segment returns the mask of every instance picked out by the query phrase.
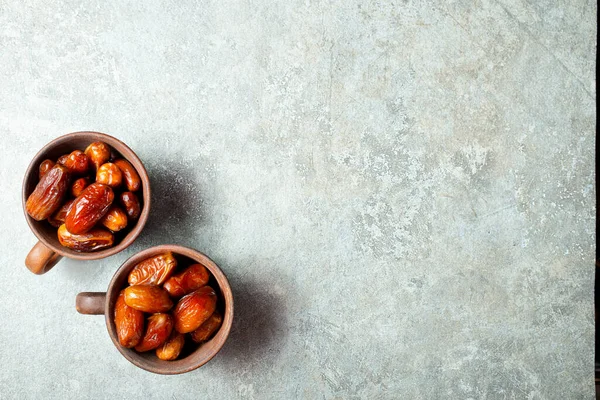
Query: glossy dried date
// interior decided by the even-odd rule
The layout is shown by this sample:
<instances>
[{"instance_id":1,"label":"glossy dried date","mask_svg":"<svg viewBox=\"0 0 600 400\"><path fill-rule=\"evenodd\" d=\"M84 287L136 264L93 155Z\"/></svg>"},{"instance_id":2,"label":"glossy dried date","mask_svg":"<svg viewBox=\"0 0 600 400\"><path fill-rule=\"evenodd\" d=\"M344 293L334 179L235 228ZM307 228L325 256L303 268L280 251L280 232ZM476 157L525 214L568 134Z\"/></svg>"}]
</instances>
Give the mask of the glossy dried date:
<instances>
[{"instance_id":1,"label":"glossy dried date","mask_svg":"<svg viewBox=\"0 0 600 400\"><path fill-rule=\"evenodd\" d=\"M175 321L175 328L178 332L183 333L191 332L199 328L215 311L217 298L215 291L210 286L205 286L183 297L178 303L173 313Z\"/></svg>"},{"instance_id":2,"label":"glossy dried date","mask_svg":"<svg viewBox=\"0 0 600 400\"><path fill-rule=\"evenodd\" d=\"M68 231L65 224L64 224L59 227L57 234L60 244L77 251L85 252L89 252L106 248L112 246L114 242L114 235L109 231L102 228L94 228L82 234L74 234Z\"/></svg>"},{"instance_id":3,"label":"glossy dried date","mask_svg":"<svg viewBox=\"0 0 600 400\"><path fill-rule=\"evenodd\" d=\"M74 234L83 234L93 227L106 213L109 209L114 199L114 193L110 187L99 183L93 183L86 188L79 197L77 197L67 215L65 222L68 231Z\"/></svg>"},{"instance_id":4,"label":"glossy dried date","mask_svg":"<svg viewBox=\"0 0 600 400\"><path fill-rule=\"evenodd\" d=\"M192 332L191 331L191 336L194 341L200 343L209 340L214 333L219 329L222 323L223 318L219 311L215 311L201 326Z\"/></svg>"},{"instance_id":5,"label":"glossy dried date","mask_svg":"<svg viewBox=\"0 0 600 400\"><path fill-rule=\"evenodd\" d=\"M69 174L67 168L61 165L55 165L51 170L46 173L38 183L35 189L29 196L26 203L26 210L29 215L36 220L40 221L46 219L60 207L66 195L69 182Z\"/></svg>"},{"instance_id":6,"label":"glossy dried date","mask_svg":"<svg viewBox=\"0 0 600 400\"><path fill-rule=\"evenodd\" d=\"M74 200L70 200L65 203L54 213L47 219L49 223L53 226L57 228L61 226L65 222L66 216Z\"/></svg>"},{"instance_id":7,"label":"glossy dried date","mask_svg":"<svg viewBox=\"0 0 600 400\"><path fill-rule=\"evenodd\" d=\"M184 335L174 330L173 330L170 336L164 344L156 349L156 354L158 358L162 360L169 361L177 359L182 350L185 343L185 339Z\"/></svg>"},{"instance_id":8,"label":"glossy dried date","mask_svg":"<svg viewBox=\"0 0 600 400\"><path fill-rule=\"evenodd\" d=\"M150 316L148 319L146 331L142 339L134 349L139 352L144 352L155 349L167 341L173 329L173 320L170 314L159 313Z\"/></svg>"},{"instance_id":9,"label":"glossy dried date","mask_svg":"<svg viewBox=\"0 0 600 400\"><path fill-rule=\"evenodd\" d=\"M127 348L135 347L141 340L144 334L144 313L131 307L127 306L124 300L123 290L119 295L115 305L115 322L118 339L121 345Z\"/></svg>"},{"instance_id":10,"label":"glossy dried date","mask_svg":"<svg viewBox=\"0 0 600 400\"><path fill-rule=\"evenodd\" d=\"M138 198L135 193L129 192L125 192L120 195L120 201L126 212L129 219L131 220L135 220L139 217L141 210L141 206Z\"/></svg>"},{"instance_id":11,"label":"glossy dried date","mask_svg":"<svg viewBox=\"0 0 600 400\"><path fill-rule=\"evenodd\" d=\"M77 197L81 195L81 194L87 186L89 186L90 182L89 178L85 177L75 180L71 186L70 192L72 196L76 198Z\"/></svg>"},{"instance_id":12,"label":"glossy dried date","mask_svg":"<svg viewBox=\"0 0 600 400\"><path fill-rule=\"evenodd\" d=\"M114 232L120 231L126 227L128 222L126 213L119 207L113 204L108 211L100 221L102 225Z\"/></svg>"},{"instance_id":13,"label":"glossy dried date","mask_svg":"<svg viewBox=\"0 0 600 400\"><path fill-rule=\"evenodd\" d=\"M64 154L58 158L56 163L58 164L65 165L63 164L67 161L69 154Z\"/></svg>"},{"instance_id":14,"label":"glossy dried date","mask_svg":"<svg viewBox=\"0 0 600 400\"><path fill-rule=\"evenodd\" d=\"M141 180L139 175L135 169L130 162L124 159L119 159L113 163L121 170L123 178L128 191L134 192L140 189L141 185Z\"/></svg>"},{"instance_id":15,"label":"glossy dried date","mask_svg":"<svg viewBox=\"0 0 600 400\"><path fill-rule=\"evenodd\" d=\"M210 275L206 267L200 264L193 264L182 272L169 278L164 285L165 290L167 290L172 297L180 297L192 292L206 285L210 279Z\"/></svg>"},{"instance_id":16,"label":"glossy dried date","mask_svg":"<svg viewBox=\"0 0 600 400\"><path fill-rule=\"evenodd\" d=\"M120 169L116 165L112 163L106 163L101 165L96 174L96 182L104 184L109 186L113 188L116 188L120 186L122 182L122 173Z\"/></svg>"},{"instance_id":17,"label":"glossy dried date","mask_svg":"<svg viewBox=\"0 0 600 400\"><path fill-rule=\"evenodd\" d=\"M106 163L110 159L111 155L111 151L110 147L106 144L102 142L94 142L89 145L85 150L85 154L94 166L97 171L102 164Z\"/></svg>"},{"instance_id":18,"label":"glossy dried date","mask_svg":"<svg viewBox=\"0 0 600 400\"><path fill-rule=\"evenodd\" d=\"M82 151L78 150L74 150L68 155L64 158L59 159L59 163L63 165L74 175L83 175L87 173L89 169L89 160L87 156Z\"/></svg>"},{"instance_id":19,"label":"glossy dried date","mask_svg":"<svg viewBox=\"0 0 600 400\"><path fill-rule=\"evenodd\" d=\"M53 168L55 164L52 160L46 159L40 164L39 169L39 179L41 179L49 170Z\"/></svg>"},{"instance_id":20,"label":"glossy dried date","mask_svg":"<svg viewBox=\"0 0 600 400\"><path fill-rule=\"evenodd\" d=\"M131 285L136 285L149 284L160 285L168 279L176 267L177 265L177 261L171 252L166 252L168 253L159 254L144 260L137 264L130 273L128 277L128 283Z\"/></svg>"},{"instance_id":21,"label":"glossy dried date","mask_svg":"<svg viewBox=\"0 0 600 400\"><path fill-rule=\"evenodd\" d=\"M168 294L164 289L158 286L150 285L136 285L127 287L124 291L124 298L127 305L141 311L151 313L160 313L165 312L172 308L173 303Z\"/></svg>"}]
</instances>

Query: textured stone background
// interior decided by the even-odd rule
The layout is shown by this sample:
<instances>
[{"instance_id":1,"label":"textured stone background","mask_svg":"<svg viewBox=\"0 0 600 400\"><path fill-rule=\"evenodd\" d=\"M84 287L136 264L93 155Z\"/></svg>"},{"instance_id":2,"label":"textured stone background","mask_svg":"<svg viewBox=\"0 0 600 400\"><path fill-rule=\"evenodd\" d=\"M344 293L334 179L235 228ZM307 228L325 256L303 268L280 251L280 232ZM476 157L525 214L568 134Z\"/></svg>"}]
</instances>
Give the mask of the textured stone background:
<instances>
[{"instance_id":1,"label":"textured stone background","mask_svg":"<svg viewBox=\"0 0 600 400\"><path fill-rule=\"evenodd\" d=\"M540 399L593 398L593 305L595 196L594 173L596 2L504 0L458 1L134 1L58 1L0 0L0 208L5 229L0 231L2 291L0 297L0 398L5 399L157 398L270 399L317 398L496 399ZM125 140L143 159L152 177L154 204L147 228L132 248L108 259L84 263L65 260L44 277L33 276L23 267L24 256L35 241L22 216L20 200L21 180L30 158L51 139L67 132L89 129L106 132ZM162 377L139 370L121 357L108 338L103 318L77 315L73 304L78 291L103 291L116 268L137 250L171 241L207 252L230 276L237 302L235 327L222 353L200 370L177 377Z\"/></svg>"}]
</instances>

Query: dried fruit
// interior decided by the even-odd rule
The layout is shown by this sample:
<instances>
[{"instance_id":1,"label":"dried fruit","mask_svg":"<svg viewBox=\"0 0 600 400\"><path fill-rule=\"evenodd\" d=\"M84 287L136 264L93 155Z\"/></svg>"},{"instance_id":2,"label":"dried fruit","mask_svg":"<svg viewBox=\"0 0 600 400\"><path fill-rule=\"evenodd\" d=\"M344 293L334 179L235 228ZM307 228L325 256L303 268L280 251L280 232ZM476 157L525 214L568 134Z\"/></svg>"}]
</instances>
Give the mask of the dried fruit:
<instances>
[{"instance_id":1,"label":"dried fruit","mask_svg":"<svg viewBox=\"0 0 600 400\"><path fill-rule=\"evenodd\" d=\"M158 313L165 312L172 308L173 303L168 294L164 289L158 286L150 285L136 285L127 287L124 291L125 301L129 306L144 312L153 313Z\"/></svg>"},{"instance_id":2,"label":"dried fruit","mask_svg":"<svg viewBox=\"0 0 600 400\"><path fill-rule=\"evenodd\" d=\"M111 163L106 163L101 165L96 174L96 182L100 183L116 188L120 186L122 182L122 173L120 169L115 164Z\"/></svg>"},{"instance_id":3,"label":"dried fruit","mask_svg":"<svg viewBox=\"0 0 600 400\"><path fill-rule=\"evenodd\" d=\"M162 360L169 361L177 359L182 350L185 343L185 339L184 335L174 330L173 330L170 336L164 344L156 349L156 354L158 358Z\"/></svg>"},{"instance_id":4,"label":"dried fruit","mask_svg":"<svg viewBox=\"0 0 600 400\"><path fill-rule=\"evenodd\" d=\"M69 172L75 175L83 175L87 173L89 169L89 160L87 156L82 151L78 150L73 150L65 159L61 158L58 162L68 168Z\"/></svg>"},{"instance_id":5,"label":"dried fruit","mask_svg":"<svg viewBox=\"0 0 600 400\"><path fill-rule=\"evenodd\" d=\"M123 178L127 188L127 190L133 192L138 190L141 186L141 180L139 175L135 169L130 162L124 159L119 159L113 163L121 170Z\"/></svg>"},{"instance_id":6,"label":"dried fruit","mask_svg":"<svg viewBox=\"0 0 600 400\"><path fill-rule=\"evenodd\" d=\"M64 224L67 214L74 201L75 200L69 200L60 207L60 208L47 219L49 223L53 226L57 228Z\"/></svg>"},{"instance_id":7,"label":"dried fruit","mask_svg":"<svg viewBox=\"0 0 600 400\"><path fill-rule=\"evenodd\" d=\"M64 224L59 227L57 234L60 244L77 251L90 252L112 246L114 242L114 235L109 231L102 228L94 228L82 234L74 234L68 231L65 224Z\"/></svg>"},{"instance_id":8,"label":"dried fruit","mask_svg":"<svg viewBox=\"0 0 600 400\"><path fill-rule=\"evenodd\" d=\"M214 333L219 329L222 323L223 319L221 314L217 311L215 311L199 328L191 332L191 336L194 341L200 343L209 340Z\"/></svg>"},{"instance_id":9,"label":"dried fruit","mask_svg":"<svg viewBox=\"0 0 600 400\"><path fill-rule=\"evenodd\" d=\"M143 352L155 349L165 343L170 336L173 329L173 319L169 314L159 313L148 317L148 321L146 331L142 339L135 348L136 351Z\"/></svg>"},{"instance_id":10,"label":"dried fruit","mask_svg":"<svg viewBox=\"0 0 600 400\"><path fill-rule=\"evenodd\" d=\"M110 159L111 154L111 150L109 146L102 142L94 142L87 147L85 151L85 155L89 158L90 161L94 166L97 171L100 167Z\"/></svg>"},{"instance_id":11,"label":"dried fruit","mask_svg":"<svg viewBox=\"0 0 600 400\"><path fill-rule=\"evenodd\" d=\"M131 192L123 192L120 197L120 201L124 208L130 220L135 220L139 217L141 210L141 206L137 196Z\"/></svg>"},{"instance_id":12,"label":"dried fruit","mask_svg":"<svg viewBox=\"0 0 600 400\"><path fill-rule=\"evenodd\" d=\"M119 295L115 305L115 322L118 339L121 345L127 348L135 347L141 340L144 334L144 313L131 307L127 306L124 300L123 290Z\"/></svg>"},{"instance_id":13,"label":"dried fruit","mask_svg":"<svg viewBox=\"0 0 600 400\"><path fill-rule=\"evenodd\" d=\"M89 178L85 177L75 180L71 186L71 188L70 192L73 197L78 197L83 191L90 183L90 182Z\"/></svg>"},{"instance_id":14,"label":"dried fruit","mask_svg":"<svg viewBox=\"0 0 600 400\"><path fill-rule=\"evenodd\" d=\"M112 231L115 232L119 231L123 229L127 226L127 216L125 212L119 207L113 204L108 211L100 221L100 223Z\"/></svg>"},{"instance_id":15,"label":"dried fruit","mask_svg":"<svg viewBox=\"0 0 600 400\"><path fill-rule=\"evenodd\" d=\"M49 170L53 168L55 164L52 160L46 159L40 164L39 169L39 179L41 179Z\"/></svg>"},{"instance_id":16,"label":"dried fruit","mask_svg":"<svg viewBox=\"0 0 600 400\"><path fill-rule=\"evenodd\" d=\"M175 328L179 333L186 333L194 331L202 325L215 311L217 298L215 291L210 286L205 286L183 297L178 303L174 310Z\"/></svg>"},{"instance_id":17,"label":"dried fruit","mask_svg":"<svg viewBox=\"0 0 600 400\"><path fill-rule=\"evenodd\" d=\"M40 221L47 218L59 208L64 199L67 192L69 180L69 174L67 168L61 165L55 165L51 170L46 173L38 183L34 191L30 194L26 203L26 210L29 215L36 220Z\"/></svg>"},{"instance_id":18,"label":"dried fruit","mask_svg":"<svg viewBox=\"0 0 600 400\"><path fill-rule=\"evenodd\" d=\"M67 161L69 154L65 154L58 158L57 163L58 164L65 165L63 164Z\"/></svg>"},{"instance_id":19,"label":"dried fruit","mask_svg":"<svg viewBox=\"0 0 600 400\"><path fill-rule=\"evenodd\" d=\"M172 297L180 297L192 292L206 285L210 279L210 275L206 267L200 264L194 264L178 274L173 276L166 281L164 285L165 290L167 290Z\"/></svg>"},{"instance_id":20,"label":"dried fruit","mask_svg":"<svg viewBox=\"0 0 600 400\"><path fill-rule=\"evenodd\" d=\"M168 253L159 254L144 260L139 263L133 268L128 277L128 281L130 285L137 285L147 284L160 285L168 279L176 267L178 263L171 252L166 252Z\"/></svg>"},{"instance_id":21,"label":"dried fruit","mask_svg":"<svg viewBox=\"0 0 600 400\"><path fill-rule=\"evenodd\" d=\"M28 198L25 207L27 213L36 220L47 219L52 226L60 228L64 223L65 227L58 233L59 240L67 247L80 251L89 251L106 247L113 244L115 239L113 233L124 230L130 222L139 218L141 211L140 200L130 191L141 189L140 177L131 163L104 142L93 142L84 151L74 150L59 157L55 164L51 159L46 159L39 165L38 172L40 181ZM129 190L118 199L122 205L114 203L116 187L120 191ZM72 197L76 199L64 203ZM108 227L108 231L100 226ZM92 233L93 228L99 228Z\"/></svg>"},{"instance_id":22,"label":"dried fruit","mask_svg":"<svg viewBox=\"0 0 600 400\"><path fill-rule=\"evenodd\" d=\"M93 227L108 211L114 199L114 193L110 187L99 183L93 183L87 187L79 197L77 197L67 215L65 222L68 231L74 234L83 234Z\"/></svg>"}]
</instances>

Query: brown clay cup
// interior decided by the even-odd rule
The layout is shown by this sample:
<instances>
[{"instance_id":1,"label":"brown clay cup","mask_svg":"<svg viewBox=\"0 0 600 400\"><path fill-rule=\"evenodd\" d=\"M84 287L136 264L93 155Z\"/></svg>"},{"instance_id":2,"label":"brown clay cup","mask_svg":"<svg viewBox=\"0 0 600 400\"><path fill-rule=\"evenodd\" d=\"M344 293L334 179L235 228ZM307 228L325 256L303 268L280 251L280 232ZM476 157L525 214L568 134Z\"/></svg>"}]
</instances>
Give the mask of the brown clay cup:
<instances>
[{"instance_id":1,"label":"brown clay cup","mask_svg":"<svg viewBox=\"0 0 600 400\"><path fill-rule=\"evenodd\" d=\"M109 335L115 346L125 358L138 367L157 374L171 375L185 373L198 368L210 361L222 348L229 335L233 321L234 305L232 292L226 276L212 260L202 253L192 249L176 245L162 245L147 249L129 258L115 273L106 292L87 292L79 293L76 298L76 310L82 314L104 315ZM131 270L140 262L148 258L169 251L180 261L183 257L194 263L199 263L205 266L212 275L209 285L215 289L219 298L218 303L218 309L222 312L223 322L216 334L207 342L200 344L192 343L191 338L186 338L186 345L179 359L171 361L160 360L153 351L139 353L132 349L126 348L120 345L117 334L114 319L114 310L117 299L122 289L128 286L128 276Z\"/></svg>"},{"instance_id":2,"label":"brown clay cup","mask_svg":"<svg viewBox=\"0 0 600 400\"><path fill-rule=\"evenodd\" d=\"M83 131L63 135L53 140L41 149L33 158L25 174L22 191L22 202L26 220L30 228L39 240L30 251L25 260L25 264L30 271L39 275L46 273L63 257L82 260L93 260L108 257L122 251L135 241L145 225L149 215L151 194L149 178L147 172L139 158L126 144L111 136L99 132ZM128 227L126 235L112 247L100 251L90 252L78 252L65 247L60 244L57 237L57 229L53 227L46 221L36 221L27 214L25 206L28 197L34 190L39 180L38 175L38 169L41 162L46 159L55 160L62 155L77 149L84 151L87 146L96 141L101 141L107 144L122 157L130 162L139 174L142 185L141 192L137 192L143 202L142 211L134 226Z\"/></svg>"}]
</instances>

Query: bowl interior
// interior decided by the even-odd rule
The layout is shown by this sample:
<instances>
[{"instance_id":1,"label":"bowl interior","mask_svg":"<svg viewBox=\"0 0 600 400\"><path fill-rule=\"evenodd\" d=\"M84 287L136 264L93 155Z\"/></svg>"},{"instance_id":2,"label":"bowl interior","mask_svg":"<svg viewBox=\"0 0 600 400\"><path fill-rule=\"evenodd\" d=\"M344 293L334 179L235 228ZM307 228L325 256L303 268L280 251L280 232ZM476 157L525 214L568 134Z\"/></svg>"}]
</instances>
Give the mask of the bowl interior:
<instances>
[{"instance_id":1,"label":"bowl interior","mask_svg":"<svg viewBox=\"0 0 600 400\"><path fill-rule=\"evenodd\" d=\"M162 374L178 374L190 371L203 365L215 356L224 344L229 334L233 318L233 296L227 278L214 262L205 255L192 249L174 245L162 245L145 250L135 255L125 262L114 275L107 292L106 307L106 322L110 337L117 348L125 358L137 366L151 372ZM165 361L157 358L154 351L139 353L131 349L124 348L119 344L114 321L114 309L116 301L121 290L128 286L127 280L129 272L140 262L145 259L167 251L172 251L178 262L176 273L188 266L195 263L199 263L205 266L210 272L212 276L208 284L217 292L218 300L217 309L223 314L223 322L220 328L209 341L202 344L195 344L186 334L186 344L179 358L173 361Z\"/></svg>"},{"instance_id":2,"label":"bowl interior","mask_svg":"<svg viewBox=\"0 0 600 400\"><path fill-rule=\"evenodd\" d=\"M46 159L57 160L61 155L69 153L74 150L84 150L90 144L96 141L102 141L108 144L114 151L132 164L140 176L142 187L140 191L136 192L142 204L142 212L134 225L127 227L121 234L115 233L115 246L100 251L84 253L75 251L60 245L57 236L57 228L53 227L46 221L36 221L25 212L25 216L30 227L39 240L56 252L67 257L79 259L98 259L112 255L122 250L134 241L141 231L148 218L150 203L150 187L147 173L141 161L133 151L122 142L111 136L96 132L77 132L62 136L52 141L38 152L31 162L26 172L23 184L23 208L28 197L33 191L39 181L38 170L40 163Z\"/></svg>"}]
</instances>

